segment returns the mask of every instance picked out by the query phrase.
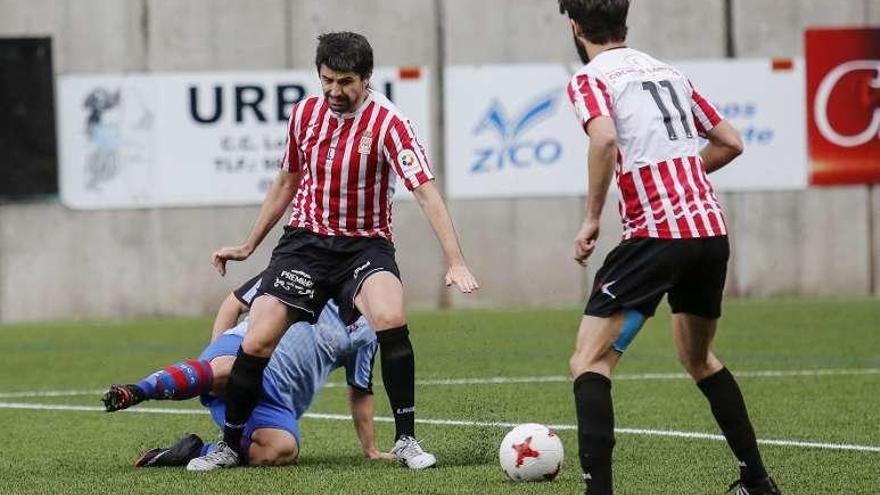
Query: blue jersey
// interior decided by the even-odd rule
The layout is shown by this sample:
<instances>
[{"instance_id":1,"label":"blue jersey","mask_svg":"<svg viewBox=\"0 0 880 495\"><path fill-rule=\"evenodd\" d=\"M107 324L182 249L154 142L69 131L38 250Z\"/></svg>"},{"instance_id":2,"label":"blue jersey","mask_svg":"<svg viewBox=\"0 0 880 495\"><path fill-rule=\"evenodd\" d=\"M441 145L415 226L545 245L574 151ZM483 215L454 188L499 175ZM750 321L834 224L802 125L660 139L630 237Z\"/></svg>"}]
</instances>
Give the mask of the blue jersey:
<instances>
[{"instance_id":1,"label":"blue jersey","mask_svg":"<svg viewBox=\"0 0 880 495\"><path fill-rule=\"evenodd\" d=\"M346 380L349 385L362 391L371 392L372 364L377 348L376 335L362 316L351 326L345 326L339 316L337 306L329 301L315 325L303 322L292 325L285 333L272 355L263 376L263 390L265 396L275 402L290 408L297 420L304 414L326 382L330 373L337 368L346 368ZM203 351L200 359L210 360L223 355L235 355L247 330L249 320L245 319L235 327L227 331Z\"/></svg>"}]
</instances>

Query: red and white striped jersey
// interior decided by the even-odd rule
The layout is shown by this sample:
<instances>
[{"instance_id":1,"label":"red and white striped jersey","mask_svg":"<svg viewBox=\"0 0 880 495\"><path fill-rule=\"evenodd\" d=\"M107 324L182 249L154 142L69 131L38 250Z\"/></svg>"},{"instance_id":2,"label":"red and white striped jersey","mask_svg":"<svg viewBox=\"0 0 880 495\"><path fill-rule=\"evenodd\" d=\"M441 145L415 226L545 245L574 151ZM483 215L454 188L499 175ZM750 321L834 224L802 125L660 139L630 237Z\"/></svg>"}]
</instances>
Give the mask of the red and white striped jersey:
<instances>
[{"instance_id":1,"label":"red and white striped jersey","mask_svg":"<svg viewBox=\"0 0 880 495\"><path fill-rule=\"evenodd\" d=\"M391 206L397 177L401 178L408 189L412 190L434 178L424 149L410 123L389 100L379 93L369 91L366 99L355 112L344 114L333 112L324 97L310 96L300 101L293 107L289 124L287 152L280 166L289 172L301 171L302 175L299 187L292 204L293 210L289 223L293 227L304 228L323 235L362 237L380 236L392 241Z\"/></svg>"},{"instance_id":2,"label":"red and white striped jersey","mask_svg":"<svg viewBox=\"0 0 880 495\"><path fill-rule=\"evenodd\" d=\"M571 78L567 91L585 131L591 118L607 116L613 119L618 137L618 157L615 177L619 195L619 208L623 226L623 237L684 238L712 237L726 234L725 218L721 206L704 170L699 154L700 144L698 139L720 122L722 118L715 108L695 90L686 77L677 69L637 50L624 47L603 51Z\"/></svg>"}]
</instances>

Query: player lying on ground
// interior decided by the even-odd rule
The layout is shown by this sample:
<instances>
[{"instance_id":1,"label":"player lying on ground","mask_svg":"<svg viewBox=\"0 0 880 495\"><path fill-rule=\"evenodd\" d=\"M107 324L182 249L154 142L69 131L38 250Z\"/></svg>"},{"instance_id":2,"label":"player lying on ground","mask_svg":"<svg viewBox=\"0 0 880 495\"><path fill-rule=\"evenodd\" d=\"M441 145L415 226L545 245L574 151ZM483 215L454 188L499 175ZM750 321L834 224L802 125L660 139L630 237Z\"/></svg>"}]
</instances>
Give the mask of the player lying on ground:
<instances>
[{"instance_id":1,"label":"player lying on ground","mask_svg":"<svg viewBox=\"0 0 880 495\"><path fill-rule=\"evenodd\" d=\"M560 11L568 15L577 51L584 65L572 78L567 90L583 128L589 136L588 159L588 186L585 219L575 241L575 259L583 265L596 247L602 210L612 177L617 184L624 239L607 257L598 272L580 324L575 351L570 360L578 422L579 453L588 495L612 495L612 452L615 444L611 381L612 369L666 294L672 312L673 336L679 359L709 403L712 412L740 466L740 478L730 486L740 495L779 495L779 489L765 469L741 391L733 375L711 350L720 315L729 254L726 219L707 175L729 163L743 151L739 134L695 89L679 70L625 45L629 0L559 0ZM702 147L698 137L705 137L709 143Z\"/></svg>"},{"instance_id":2,"label":"player lying on ground","mask_svg":"<svg viewBox=\"0 0 880 495\"><path fill-rule=\"evenodd\" d=\"M433 467L436 457L422 449L415 437L415 359L404 309L403 287L396 259L391 222L394 188L398 178L416 199L438 239L448 265L445 282L469 294L479 287L466 265L448 211L434 182L426 153L410 123L389 99L369 88L373 67L373 51L367 39L357 33L339 32L319 36L315 64L323 95L306 97L293 106L289 123L287 151L275 180L269 188L257 219L243 244L218 249L211 258L219 274L224 275L227 262L248 259L291 205L291 218L273 253L251 312L251 326L233 365L227 390L228 409L223 442L214 453L189 466L206 470L235 467L240 464L239 440L259 394L260 379L275 345L294 321L314 322L329 297L338 302L343 321L350 324L362 313L377 333L383 382L395 421L394 451L399 453L410 468Z\"/></svg>"},{"instance_id":3,"label":"player lying on ground","mask_svg":"<svg viewBox=\"0 0 880 495\"><path fill-rule=\"evenodd\" d=\"M301 446L298 420L308 408L332 371L341 367L345 367L353 420L366 457L374 459L393 457L376 449L373 428L373 400L371 388L372 363L377 347L375 334L363 317L347 328L340 320L337 307L331 301L325 308L316 324L298 323L285 334L272 356L263 377L261 397L246 427L242 442L242 452L246 452L250 465L287 465L295 462ZM215 340L205 348L197 360L187 360L157 371L135 384L111 386L103 398L107 411L122 410L148 400L182 400L201 396L202 404L210 410L213 420L221 429L224 425L226 406L224 392L234 358L247 330L248 323L247 319L223 333L215 332ZM170 449L153 449L140 456L135 466L169 466L186 465L191 459L211 452L215 444L204 444L196 435L187 435ZM245 311L247 307L233 298L227 298L218 315L218 322L235 314L235 304Z\"/></svg>"}]
</instances>

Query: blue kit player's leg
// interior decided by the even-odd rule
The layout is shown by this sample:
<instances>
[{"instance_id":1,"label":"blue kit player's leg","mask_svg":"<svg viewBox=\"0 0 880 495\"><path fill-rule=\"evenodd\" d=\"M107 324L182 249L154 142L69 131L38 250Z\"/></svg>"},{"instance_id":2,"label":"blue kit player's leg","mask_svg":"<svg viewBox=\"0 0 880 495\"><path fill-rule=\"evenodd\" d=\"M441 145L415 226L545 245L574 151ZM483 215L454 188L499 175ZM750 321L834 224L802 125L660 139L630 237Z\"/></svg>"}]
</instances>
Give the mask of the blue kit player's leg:
<instances>
[{"instance_id":1,"label":"blue kit player's leg","mask_svg":"<svg viewBox=\"0 0 880 495\"><path fill-rule=\"evenodd\" d=\"M296 415L289 405L284 403L275 386L265 379L261 398L245 426L240 447L242 452L247 454L248 465L285 465L294 463L299 453L300 434ZM214 398L203 403L209 408L213 420L221 429L226 420L226 401ZM212 452L215 444L211 443L203 447L200 455L205 456Z\"/></svg>"},{"instance_id":2,"label":"blue kit player's leg","mask_svg":"<svg viewBox=\"0 0 880 495\"><path fill-rule=\"evenodd\" d=\"M184 400L197 397L210 391L214 381L214 372L211 365L212 360L220 356L235 356L248 324L244 321L213 342L202 353L198 359L182 361L150 374L135 384L119 385L112 385L102 398L105 408L109 412L125 409L147 400Z\"/></svg>"}]
</instances>

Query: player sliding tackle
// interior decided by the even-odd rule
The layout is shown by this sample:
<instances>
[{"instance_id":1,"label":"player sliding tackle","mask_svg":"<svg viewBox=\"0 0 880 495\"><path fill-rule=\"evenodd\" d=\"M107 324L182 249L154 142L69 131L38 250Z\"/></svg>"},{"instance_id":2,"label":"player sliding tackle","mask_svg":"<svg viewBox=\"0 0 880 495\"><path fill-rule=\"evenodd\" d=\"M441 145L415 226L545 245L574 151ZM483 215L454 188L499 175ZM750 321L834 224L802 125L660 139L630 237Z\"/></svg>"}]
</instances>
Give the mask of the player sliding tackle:
<instances>
[{"instance_id":1,"label":"player sliding tackle","mask_svg":"<svg viewBox=\"0 0 880 495\"><path fill-rule=\"evenodd\" d=\"M624 241L609 254L598 271L579 329L575 350L570 362L578 422L579 452L588 495L612 495L612 452L615 442L610 376L616 364L666 293L673 315L673 336L680 360L710 404L711 410L740 465L740 479L733 483L738 495L775 494L781 493L765 470L743 397L733 376L711 350L721 307L729 251L724 214L706 175L730 162L743 151L740 136L692 86L680 71L642 52L626 47L628 0L559 0L560 12L568 14L577 52L585 65L571 79L567 91L584 130L589 135L587 208L584 222L575 240L575 259L583 264L593 252L599 235L599 222L610 182L614 177L619 193ZM700 150L698 136L708 138L708 144Z\"/></svg>"},{"instance_id":2,"label":"player sliding tackle","mask_svg":"<svg viewBox=\"0 0 880 495\"><path fill-rule=\"evenodd\" d=\"M331 302L326 306L315 326L304 322L295 324L282 338L263 375L260 398L244 430L241 447L251 465L287 465L296 462L301 446L298 421L308 408L332 371L338 368L345 368L353 422L365 455L372 459L391 459L390 455L376 449L373 427L373 398L371 388L372 363L376 350L375 334L363 317L347 328L339 318L337 307ZM223 427L226 409L225 388L235 354L248 330L248 323L247 318L225 332L215 332L214 339L202 352L198 359L177 363L149 375L136 384L113 385L103 398L107 411L116 411L128 408L147 400L182 400L201 396L202 404L210 410L212 418L219 428ZM137 459L135 466L183 466L196 457L209 454L216 448L216 444L204 444L197 435L187 435L170 448L149 450ZM236 291L223 304L217 318L217 325L234 324L240 314L248 309L260 277L256 277Z\"/></svg>"},{"instance_id":3,"label":"player sliding tackle","mask_svg":"<svg viewBox=\"0 0 880 495\"><path fill-rule=\"evenodd\" d=\"M392 452L399 461L414 469L434 466L435 457L423 450L415 438L414 356L403 308L403 291L392 242L391 210L395 179L399 177L415 196L439 240L449 266L445 282L467 293L477 289L477 282L465 265L450 217L434 183L425 152L412 127L392 103L368 87L373 67L373 52L367 40L359 34L345 32L320 35L315 62L324 95L307 97L292 107L288 133L288 149L277 178L267 192L259 217L243 245L223 248L212 254L215 267L223 276L227 260L246 260L293 201L292 217L272 255L251 311L251 326L236 356L227 387L227 410L223 441L212 454L191 461L188 469L205 470L237 466L241 461L240 438L258 399L263 372L276 345L293 322L315 321L329 297L337 300L342 321L350 324L362 313L377 332L383 379L395 421L395 445Z\"/></svg>"}]
</instances>

